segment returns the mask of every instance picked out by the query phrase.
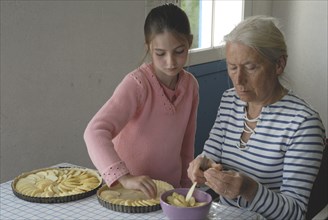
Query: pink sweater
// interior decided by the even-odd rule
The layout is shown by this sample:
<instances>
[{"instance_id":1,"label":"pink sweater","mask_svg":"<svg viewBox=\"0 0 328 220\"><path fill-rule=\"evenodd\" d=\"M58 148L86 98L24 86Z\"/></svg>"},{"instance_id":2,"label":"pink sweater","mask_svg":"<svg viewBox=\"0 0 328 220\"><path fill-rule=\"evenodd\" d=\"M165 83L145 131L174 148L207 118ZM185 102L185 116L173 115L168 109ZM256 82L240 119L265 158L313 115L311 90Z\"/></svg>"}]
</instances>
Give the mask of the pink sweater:
<instances>
[{"instance_id":1,"label":"pink sweater","mask_svg":"<svg viewBox=\"0 0 328 220\"><path fill-rule=\"evenodd\" d=\"M152 64L143 64L142 66L127 75L118 86L111 97L91 120L85 130L84 137L91 160L109 186L122 176L128 173L135 175L147 175L154 179L166 181L176 187L189 187L191 183L187 176L187 170L189 163L194 157L194 145L196 126L196 118L199 99L197 80L189 73L183 70L179 75L179 80L174 92L161 84L153 73Z\"/></svg>"}]
</instances>

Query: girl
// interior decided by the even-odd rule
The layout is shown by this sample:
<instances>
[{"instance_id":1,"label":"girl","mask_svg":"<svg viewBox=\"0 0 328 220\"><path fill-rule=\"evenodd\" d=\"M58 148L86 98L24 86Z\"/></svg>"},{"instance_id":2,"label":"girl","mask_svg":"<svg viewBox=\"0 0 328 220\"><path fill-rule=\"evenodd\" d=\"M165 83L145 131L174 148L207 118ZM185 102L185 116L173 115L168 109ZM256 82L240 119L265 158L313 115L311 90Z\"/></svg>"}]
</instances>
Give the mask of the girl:
<instances>
[{"instance_id":1,"label":"girl","mask_svg":"<svg viewBox=\"0 0 328 220\"><path fill-rule=\"evenodd\" d=\"M150 54L151 62L142 64L140 67L128 74L118 86L111 97L91 120L86 128L84 137L90 157L94 164L109 187L118 180L125 188L142 190L148 197L155 197L157 192L156 186L151 179L158 179L169 183L176 187L189 187L191 183L187 175L187 168L194 156L194 142L196 126L196 118L199 99L198 90L198 84L195 78L183 69L188 57L188 51L192 43L192 36L188 18L184 11L173 4L166 4L151 10L145 21L144 27L145 41L147 48L147 54Z\"/></svg>"}]
</instances>

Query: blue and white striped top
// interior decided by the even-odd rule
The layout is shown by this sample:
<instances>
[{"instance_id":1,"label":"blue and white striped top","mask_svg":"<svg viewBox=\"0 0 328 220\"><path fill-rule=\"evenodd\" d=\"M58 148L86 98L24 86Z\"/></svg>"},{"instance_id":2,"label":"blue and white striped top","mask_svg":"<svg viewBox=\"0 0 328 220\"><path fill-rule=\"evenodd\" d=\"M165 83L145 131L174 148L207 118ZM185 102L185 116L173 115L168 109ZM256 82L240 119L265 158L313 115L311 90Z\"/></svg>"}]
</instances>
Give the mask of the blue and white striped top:
<instances>
[{"instance_id":1,"label":"blue and white striped top","mask_svg":"<svg viewBox=\"0 0 328 220\"><path fill-rule=\"evenodd\" d=\"M240 100L236 93L234 87L224 92L215 122L211 130L209 138L205 143L203 154L227 168L244 173L256 180L259 186L256 196L250 204L240 197L234 200L227 199L223 197L219 198L223 204L244 208L259 213L267 219L304 219L311 190L321 163L322 154L325 144L325 130L319 115L304 101L295 95L291 91L276 103L263 107L255 131L247 142L247 148L243 150L239 149L240 138L244 127L244 110L246 103Z\"/></svg>"}]
</instances>

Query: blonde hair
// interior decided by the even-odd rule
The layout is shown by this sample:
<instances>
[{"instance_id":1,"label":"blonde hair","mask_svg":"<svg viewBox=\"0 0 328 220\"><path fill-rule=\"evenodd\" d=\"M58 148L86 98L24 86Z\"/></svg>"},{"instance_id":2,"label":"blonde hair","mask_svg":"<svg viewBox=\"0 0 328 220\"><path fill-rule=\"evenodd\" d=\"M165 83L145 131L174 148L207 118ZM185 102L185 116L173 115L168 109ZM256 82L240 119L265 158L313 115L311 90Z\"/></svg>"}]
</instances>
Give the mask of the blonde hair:
<instances>
[{"instance_id":1,"label":"blonde hair","mask_svg":"<svg viewBox=\"0 0 328 220\"><path fill-rule=\"evenodd\" d=\"M260 15L256 16L249 17L243 21L238 24L229 34L224 37L224 41L227 43L234 43L238 42L255 49L261 54L272 62L275 63L281 56L285 56L287 59L287 47L284 36L282 32L278 27L279 22L276 18Z\"/></svg>"}]
</instances>

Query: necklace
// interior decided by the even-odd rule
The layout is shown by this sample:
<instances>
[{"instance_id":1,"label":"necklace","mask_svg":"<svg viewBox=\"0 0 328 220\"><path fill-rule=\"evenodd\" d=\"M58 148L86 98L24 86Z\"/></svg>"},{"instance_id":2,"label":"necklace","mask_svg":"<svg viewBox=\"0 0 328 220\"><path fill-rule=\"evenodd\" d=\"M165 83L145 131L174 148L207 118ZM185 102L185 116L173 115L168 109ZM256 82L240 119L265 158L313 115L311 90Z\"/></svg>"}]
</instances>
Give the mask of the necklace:
<instances>
[{"instance_id":1,"label":"necklace","mask_svg":"<svg viewBox=\"0 0 328 220\"><path fill-rule=\"evenodd\" d=\"M253 128L252 129L248 123L256 123L260 121L259 116L260 118L260 113L256 118L250 119L249 119L247 115L247 111L245 107L244 116L244 125L243 132L250 134L250 135L255 134L255 130ZM249 147L246 142L242 139L242 134L240 138L240 143L237 144L237 148L239 148L241 150L247 150Z\"/></svg>"},{"instance_id":2,"label":"necklace","mask_svg":"<svg viewBox=\"0 0 328 220\"><path fill-rule=\"evenodd\" d=\"M247 133L253 134L255 133L254 129L251 128L248 123L257 123L259 121L260 113L256 118L250 119L249 119L247 115L248 115L247 112L246 107L243 109L245 109L244 112L244 126L243 131Z\"/></svg>"},{"instance_id":3,"label":"necklace","mask_svg":"<svg viewBox=\"0 0 328 220\"><path fill-rule=\"evenodd\" d=\"M244 121L244 125L243 132L244 132L251 135L254 134L255 134L255 130L252 128L251 127L248 123L256 123L256 124L261 120L259 119L261 114L260 114L255 118L252 119L248 118L247 109L245 106L244 111L244 117L243 115ZM236 147L241 150L245 150L249 149L249 146L247 144L242 138L243 135L241 135L239 143L237 143ZM286 93L286 89L281 85L280 86L280 91L278 100L280 100Z\"/></svg>"},{"instance_id":4,"label":"necklace","mask_svg":"<svg viewBox=\"0 0 328 220\"><path fill-rule=\"evenodd\" d=\"M245 150L249 149L249 147L246 142L243 141L241 137L240 139L240 143L241 144L237 145L237 148L244 151Z\"/></svg>"},{"instance_id":5,"label":"necklace","mask_svg":"<svg viewBox=\"0 0 328 220\"><path fill-rule=\"evenodd\" d=\"M259 120L259 116L261 115L259 115L255 118L253 119L249 119L247 115L247 114L246 110L244 116L245 121L250 122L258 122Z\"/></svg>"}]
</instances>

